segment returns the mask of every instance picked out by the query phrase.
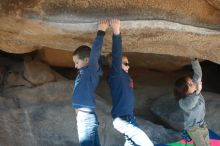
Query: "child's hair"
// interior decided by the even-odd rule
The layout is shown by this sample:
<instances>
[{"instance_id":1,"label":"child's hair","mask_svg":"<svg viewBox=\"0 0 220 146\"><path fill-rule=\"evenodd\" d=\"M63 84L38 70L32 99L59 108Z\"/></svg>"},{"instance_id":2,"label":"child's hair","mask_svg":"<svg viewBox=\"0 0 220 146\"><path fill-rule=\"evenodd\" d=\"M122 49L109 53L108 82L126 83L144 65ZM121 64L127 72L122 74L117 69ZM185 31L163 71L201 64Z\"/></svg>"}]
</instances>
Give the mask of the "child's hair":
<instances>
[{"instance_id":1,"label":"child's hair","mask_svg":"<svg viewBox=\"0 0 220 146\"><path fill-rule=\"evenodd\" d=\"M175 81L174 88L174 95L177 101L179 101L181 99L186 97L187 96L187 92L189 88L189 87L187 83L188 79L192 77L189 76L184 76L180 78Z\"/></svg>"},{"instance_id":2,"label":"child's hair","mask_svg":"<svg viewBox=\"0 0 220 146\"><path fill-rule=\"evenodd\" d=\"M79 59L84 60L82 59L89 58L91 50L91 48L85 45L83 45L79 47L72 53L72 56L74 56L78 55Z\"/></svg>"}]
</instances>

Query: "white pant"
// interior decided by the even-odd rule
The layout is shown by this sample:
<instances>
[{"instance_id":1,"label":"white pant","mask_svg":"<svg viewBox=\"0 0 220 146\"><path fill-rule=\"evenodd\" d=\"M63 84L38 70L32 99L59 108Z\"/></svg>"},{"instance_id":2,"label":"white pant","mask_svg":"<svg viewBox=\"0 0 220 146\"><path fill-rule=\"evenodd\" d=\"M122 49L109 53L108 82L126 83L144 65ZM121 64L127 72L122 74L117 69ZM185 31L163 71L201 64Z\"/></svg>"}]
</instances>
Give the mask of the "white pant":
<instances>
[{"instance_id":1,"label":"white pant","mask_svg":"<svg viewBox=\"0 0 220 146\"><path fill-rule=\"evenodd\" d=\"M125 146L154 146L153 144L147 135L137 126L135 118L134 120L128 121L124 120L119 117L118 117L114 119L113 124L114 128L125 136L126 141L124 145Z\"/></svg>"}]
</instances>

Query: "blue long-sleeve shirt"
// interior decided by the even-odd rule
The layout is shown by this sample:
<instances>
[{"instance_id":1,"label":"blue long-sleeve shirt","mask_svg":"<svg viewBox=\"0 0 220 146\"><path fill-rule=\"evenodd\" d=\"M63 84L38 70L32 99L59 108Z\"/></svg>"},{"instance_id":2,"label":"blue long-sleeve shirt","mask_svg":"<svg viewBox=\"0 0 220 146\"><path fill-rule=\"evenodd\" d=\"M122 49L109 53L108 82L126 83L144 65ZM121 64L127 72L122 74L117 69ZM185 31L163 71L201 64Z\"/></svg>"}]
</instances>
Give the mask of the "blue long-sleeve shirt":
<instances>
[{"instance_id":1,"label":"blue long-sleeve shirt","mask_svg":"<svg viewBox=\"0 0 220 146\"><path fill-rule=\"evenodd\" d=\"M111 91L112 101L112 111L111 111L113 119L114 118L120 116L129 115L133 115L134 105L135 99L133 91L133 81L129 75L129 74L123 71L122 68L122 44L121 35L113 35L112 55L112 64L108 78L108 83Z\"/></svg>"},{"instance_id":2,"label":"blue long-sleeve shirt","mask_svg":"<svg viewBox=\"0 0 220 146\"><path fill-rule=\"evenodd\" d=\"M184 112L184 129L188 130L190 127L202 125L204 123L205 113L205 102L204 98L201 93L200 93L196 91L194 93L178 101L181 108ZM196 85L197 84L201 81L202 77L202 72L201 67L197 59L192 61L193 75L193 81Z\"/></svg>"},{"instance_id":3,"label":"blue long-sleeve shirt","mask_svg":"<svg viewBox=\"0 0 220 146\"><path fill-rule=\"evenodd\" d=\"M72 104L73 108L77 109L78 108L88 108L93 110L96 108L95 99L95 91L99 82L100 78L100 77L102 74L102 70L99 63L100 63L100 61L101 49L103 44L103 40L105 33L104 31L99 31L98 30L97 35L92 47L89 59L89 61L88 65L80 69L74 83L74 86L72 98Z\"/></svg>"}]
</instances>

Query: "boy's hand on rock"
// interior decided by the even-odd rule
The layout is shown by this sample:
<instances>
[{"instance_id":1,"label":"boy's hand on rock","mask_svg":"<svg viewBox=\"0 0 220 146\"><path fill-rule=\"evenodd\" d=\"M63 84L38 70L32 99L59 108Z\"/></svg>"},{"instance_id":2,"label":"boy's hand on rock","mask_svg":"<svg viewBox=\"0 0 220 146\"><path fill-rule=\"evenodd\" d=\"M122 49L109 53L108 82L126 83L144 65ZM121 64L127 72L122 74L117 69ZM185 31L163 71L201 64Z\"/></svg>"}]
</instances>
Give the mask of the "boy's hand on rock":
<instances>
[{"instance_id":1,"label":"boy's hand on rock","mask_svg":"<svg viewBox=\"0 0 220 146\"><path fill-rule=\"evenodd\" d=\"M109 21L107 20L100 20L98 24L98 30L104 31L104 33L109 26Z\"/></svg>"},{"instance_id":2,"label":"boy's hand on rock","mask_svg":"<svg viewBox=\"0 0 220 146\"><path fill-rule=\"evenodd\" d=\"M120 20L118 19L112 19L110 22L110 26L112 27L113 31L113 32L115 35L119 35L120 33Z\"/></svg>"}]
</instances>

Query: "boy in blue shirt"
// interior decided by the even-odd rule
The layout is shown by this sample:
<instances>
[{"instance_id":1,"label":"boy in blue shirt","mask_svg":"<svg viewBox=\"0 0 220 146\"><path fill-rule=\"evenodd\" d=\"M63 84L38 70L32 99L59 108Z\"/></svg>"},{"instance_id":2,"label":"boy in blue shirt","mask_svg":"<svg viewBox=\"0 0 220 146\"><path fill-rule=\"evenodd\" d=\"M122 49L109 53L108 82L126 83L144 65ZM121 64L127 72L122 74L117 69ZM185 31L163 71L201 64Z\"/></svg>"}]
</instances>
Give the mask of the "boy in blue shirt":
<instances>
[{"instance_id":1,"label":"boy in blue shirt","mask_svg":"<svg viewBox=\"0 0 220 146\"><path fill-rule=\"evenodd\" d=\"M75 110L77 115L76 120L77 118L77 127L80 146L100 146L99 138L98 133L98 127L99 123L95 111L96 106L95 103L95 91L97 86L99 82L100 77L102 74L102 70L100 66L99 61L101 53L101 49L103 44L103 40L105 32L109 25L109 23L106 19L99 22L97 35L92 47L92 49L89 47L84 45L77 48L73 53L73 60L75 64L75 68L79 70L76 78L74 84L72 99L73 100L72 105Z\"/></svg>"},{"instance_id":2,"label":"boy in blue shirt","mask_svg":"<svg viewBox=\"0 0 220 146\"><path fill-rule=\"evenodd\" d=\"M108 79L108 83L111 91L112 99L112 112L111 110L112 115L114 128L121 133L122 133L126 140L124 146L153 146L153 144L146 134L139 128L135 117L133 113L135 99L133 91L133 82L131 78L128 73L129 68L129 64L128 59L126 56L122 56L122 46L120 30L120 20L114 19L110 21L110 26L112 27L113 31L113 36L112 41L113 39L112 52L112 63Z\"/></svg>"}]
</instances>

